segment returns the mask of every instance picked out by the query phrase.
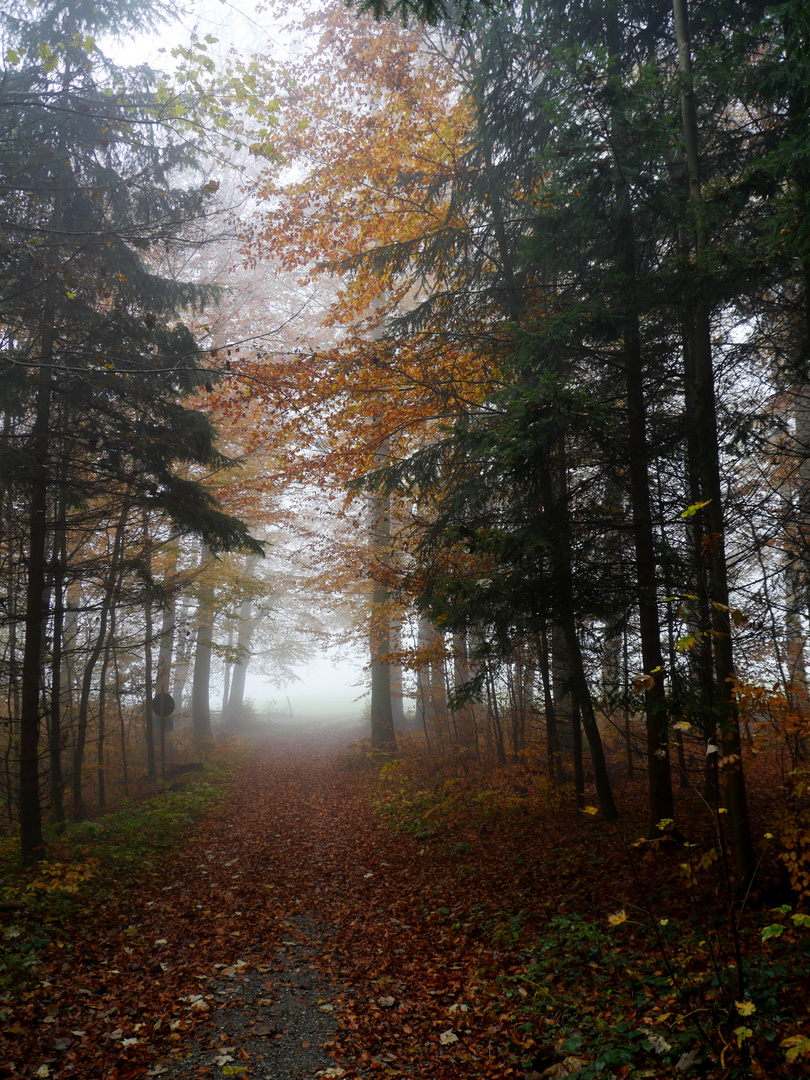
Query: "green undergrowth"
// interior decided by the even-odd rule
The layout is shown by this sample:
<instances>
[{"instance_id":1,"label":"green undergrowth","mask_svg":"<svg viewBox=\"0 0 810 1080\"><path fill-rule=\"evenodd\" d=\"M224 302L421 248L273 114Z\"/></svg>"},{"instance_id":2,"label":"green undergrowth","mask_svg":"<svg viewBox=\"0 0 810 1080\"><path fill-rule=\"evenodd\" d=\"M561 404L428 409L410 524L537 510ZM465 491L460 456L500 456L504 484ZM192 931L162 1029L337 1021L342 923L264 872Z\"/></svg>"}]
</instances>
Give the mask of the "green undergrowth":
<instances>
[{"instance_id":1,"label":"green undergrowth","mask_svg":"<svg viewBox=\"0 0 810 1080\"><path fill-rule=\"evenodd\" d=\"M804 933L804 920L778 908L768 914L777 917L784 929L779 948L774 948L763 927L745 945L742 1000L733 962L721 955L720 942L707 939L706 928L694 920L660 920L656 928L628 918L623 910L600 922L573 914L550 918L541 936L534 932L529 943L521 942L522 963L501 978L505 994L512 1001L520 1037L514 1047L529 1068L541 1070L562 1054L569 1058L570 1076L582 1078L700 1076L720 1059L726 1078L755 1076L757 1069L799 1067L810 1046L801 1031L806 974L810 957L810 934Z\"/></svg>"},{"instance_id":2,"label":"green undergrowth","mask_svg":"<svg viewBox=\"0 0 810 1080\"><path fill-rule=\"evenodd\" d=\"M736 902L729 918L728 889L716 851L646 842L612 850L603 830L590 836L572 819L550 813L561 796L548 791L544 778L482 770L477 776L443 764L431 771L424 762L398 759L383 766L373 797L374 810L394 830L425 844L420 853L442 866L447 860L457 894L454 908L424 909L422 917L492 944L492 980L512 1019L514 1065L533 1074L558 1066L582 1080L722 1076L727 1080L807 1069L810 1057L806 1004L810 990L810 920L798 898L779 907ZM603 899L606 895L643 897L637 905ZM498 866L498 878L478 878L485 864ZM644 885L630 864L644 866Z\"/></svg>"},{"instance_id":3,"label":"green undergrowth","mask_svg":"<svg viewBox=\"0 0 810 1080\"><path fill-rule=\"evenodd\" d=\"M397 758L382 765L373 802L374 811L386 820L390 827L420 840L441 836L448 837L459 830L479 828L502 819L545 814L558 808L568 792L568 788L555 789L545 777L533 774L530 778L514 770L500 769L487 773L469 768L463 758L446 760L441 770L433 772L405 758Z\"/></svg>"},{"instance_id":4,"label":"green undergrowth","mask_svg":"<svg viewBox=\"0 0 810 1080\"><path fill-rule=\"evenodd\" d=\"M221 804L231 788L237 767L231 760L206 764L205 771L188 778L182 785L161 783L158 791L142 801L126 801L96 819L65 823L60 832L53 824L45 828L45 858L30 866L21 866L17 839L6 838L0 841L0 993L20 992L35 972L43 951L73 923L93 917L90 909L125 891L139 878L158 867L203 818Z\"/></svg>"}]
</instances>

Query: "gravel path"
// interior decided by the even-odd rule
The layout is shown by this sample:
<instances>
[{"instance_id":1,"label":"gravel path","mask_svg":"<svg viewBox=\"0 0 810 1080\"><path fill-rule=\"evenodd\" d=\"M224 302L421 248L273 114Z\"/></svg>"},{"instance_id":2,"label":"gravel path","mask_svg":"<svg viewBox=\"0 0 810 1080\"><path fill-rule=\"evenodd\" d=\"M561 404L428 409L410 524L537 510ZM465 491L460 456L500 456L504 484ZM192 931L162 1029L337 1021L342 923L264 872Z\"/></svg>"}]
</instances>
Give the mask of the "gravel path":
<instances>
[{"instance_id":1,"label":"gravel path","mask_svg":"<svg viewBox=\"0 0 810 1080\"><path fill-rule=\"evenodd\" d=\"M212 1019L196 1031L193 1039L181 1042L177 1053L150 1070L147 1075L172 1080L188 1080L202 1076L248 1076L265 1080L301 1080L313 1077L338 1077L344 1074L328 1056L323 1047L335 1033L333 1017L335 989L327 984L311 964L315 950L309 941L316 930L313 921L299 918L295 929L281 943L265 964L226 967L201 1000L209 1004Z\"/></svg>"},{"instance_id":2,"label":"gravel path","mask_svg":"<svg viewBox=\"0 0 810 1080\"><path fill-rule=\"evenodd\" d=\"M311 1080L349 1075L328 1053L329 1041L335 1036L341 1003L352 996L351 987L330 983L316 964L323 951L334 947L338 930L324 923L316 905L321 876L334 854L334 840L320 782L322 763L365 732L337 728L318 737L281 730L271 735L260 755L263 764L251 769L244 787L229 800L229 811L204 830L182 857L176 878L163 888L169 905L180 891L187 906L196 899L206 933L220 921L234 945L223 956L219 937L216 954L230 962L212 964L211 973L186 1000L197 1021L190 1029L184 1023L173 1036L172 1053L149 1067L144 1075L171 1080L241 1076L255 1080ZM198 958L204 940L186 940ZM353 1065L350 1076L363 1078L368 1072Z\"/></svg>"}]
</instances>

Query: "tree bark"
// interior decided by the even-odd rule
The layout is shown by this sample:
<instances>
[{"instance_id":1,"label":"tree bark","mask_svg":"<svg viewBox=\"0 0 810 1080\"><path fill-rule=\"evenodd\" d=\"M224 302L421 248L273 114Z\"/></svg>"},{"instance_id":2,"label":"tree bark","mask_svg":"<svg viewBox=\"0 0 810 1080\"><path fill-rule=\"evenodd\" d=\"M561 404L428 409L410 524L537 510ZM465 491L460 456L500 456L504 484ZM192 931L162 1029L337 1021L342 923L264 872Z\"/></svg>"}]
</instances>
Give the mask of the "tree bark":
<instances>
[{"instance_id":1,"label":"tree bark","mask_svg":"<svg viewBox=\"0 0 810 1080\"><path fill-rule=\"evenodd\" d=\"M214 589L207 579L210 568L211 559L207 546L203 545L201 557L202 576L200 581L194 665L192 684L192 723L195 747L200 750L212 739L210 707L210 679L214 618Z\"/></svg>"},{"instance_id":2,"label":"tree bark","mask_svg":"<svg viewBox=\"0 0 810 1080\"><path fill-rule=\"evenodd\" d=\"M97 662L106 642L108 619L118 583L119 566L124 540L124 533L129 510L129 497L125 495L124 502L116 527L111 557L99 614L99 629L84 668L82 679L73 762L73 814L76 821L81 818L83 811L82 771L84 762L93 674Z\"/></svg>"},{"instance_id":3,"label":"tree bark","mask_svg":"<svg viewBox=\"0 0 810 1080\"><path fill-rule=\"evenodd\" d=\"M387 496L375 491L369 498L369 518L370 542L373 566L372 571L376 578L372 590L369 629L369 638L371 658L371 745L374 750L394 754L397 750L391 702L391 687L389 657L391 651L389 625L388 592L380 577L389 553L390 537L390 523L389 500ZM377 457L384 457L382 450Z\"/></svg>"},{"instance_id":4,"label":"tree bark","mask_svg":"<svg viewBox=\"0 0 810 1080\"><path fill-rule=\"evenodd\" d=\"M645 684L644 694L648 765L648 834L652 837L659 835L657 827L661 820L674 820L674 805L668 737L668 718L656 583L656 566L649 473L650 456L647 432L647 412L644 383L644 367L637 297L636 259L633 221L629 190L621 173L618 195L620 210L617 225L617 266L622 277L622 289L627 302L620 315L627 415L627 443L641 649ZM617 65L622 50L619 24L615 4L606 7L606 35L614 76L620 77ZM611 126L615 134L614 146L620 145L624 126L620 117L611 116Z\"/></svg>"},{"instance_id":5,"label":"tree bark","mask_svg":"<svg viewBox=\"0 0 810 1080\"><path fill-rule=\"evenodd\" d=\"M58 506L53 548L54 561L53 588L53 642L50 716L49 721L49 756L51 791L51 819L62 828L65 819L64 798L64 780L62 764L62 687L65 599L64 592L64 581L66 565L66 504L61 498Z\"/></svg>"},{"instance_id":6,"label":"tree bark","mask_svg":"<svg viewBox=\"0 0 810 1080\"><path fill-rule=\"evenodd\" d=\"M554 785L564 783L564 775L555 707L552 692L549 663L549 647L545 613L540 619L540 638L538 654L543 689L547 754L547 767L549 778Z\"/></svg>"},{"instance_id":7,"label":"tree bark","mask_svg":"<svg viewBox=\"0 0 810 1080\"><path fill-rule=\"evenodd\" d=\"M594 710L576 627L575 615L571 544L566 504L567 496L565 485L565 451L561 440L558 449L555 476L559 490L556 495L549 461L541 465L539 479L547 523L550 558L557 598L558 616L565 639L570 667L570 689L575 703L579 709L589 748L600 812L605 820L615 820L618 816L609 779L603 746Z\"/></svg>"},{"instance_id":8,"label":"tree bark","mask_svg":"<svg viewBox=\"0 0 810 1080\"><path fill-rule=\"evenodd\" d=\"M694 413L692 419L698 443L700 475L709 526L705 555L710 563L711 611L717 685L721 710L719 721L726 801L732 825L736 866L741 883L749 882L754 870L754 855L742 759L742 746L736 698L734 692L734 664L724 534L725 530L720 472L709 300L707 294L709 241L703 204L697 124L686 0L672 0L680 72L684 143L689 181L689 197L695 224L695 264L698 277L698 295L692 307L692 321L694 329Z\"/></svg>"},{"instance_id":9,"label":"tree bark","mask_svg":"<svg viewBox=\"0 0 810 1080\"><path fill-rule=\"evenodd\" d=\"M35 463L31 491L28 530L28 571L26 589L25 639L23 655L20 706L19 806L21 855L26 862L42 858L44 853L39 785L39 741L41 710L40 686L44 655L44 634L47 618L46 580L47 514L49 475L48 459L52 385L51 357L53 349L53 307L51 303L43 317L42 353L43 361L40 365L36 398L36 413L32 436L32 455Z\"/></svg>"},{"instance_id":10,"label":"tree bark","mask_svg":"<svg viewBox=\"0 0 810 1080\"><path fill-rule=\"evenodd\" d=\"M468 700L459 708L455 712L456 731L459 744L465 749L472 750L477 749L477 742L472 703ZM456 690L466 684L470 679L466 635L462 633L454 633L452 638L453 644L453 662L454 686Z\"/></svg>"},{"instance_id":11,"label":"tree bark","mask_svg":"<svg viewBox=\"0 0 810 1080\"><path fill-rule=\"evenodd\" d=\"M227 712L228 717L238 717L243 709L247 669L250 657L250 650L254 626L251 616L252 610L252 603L251 599L245 599L240 607L238 619L237 634L237 643L239 650L239 661L232 666L231 681L228 697Z\"/></svg>"}]
</instances>

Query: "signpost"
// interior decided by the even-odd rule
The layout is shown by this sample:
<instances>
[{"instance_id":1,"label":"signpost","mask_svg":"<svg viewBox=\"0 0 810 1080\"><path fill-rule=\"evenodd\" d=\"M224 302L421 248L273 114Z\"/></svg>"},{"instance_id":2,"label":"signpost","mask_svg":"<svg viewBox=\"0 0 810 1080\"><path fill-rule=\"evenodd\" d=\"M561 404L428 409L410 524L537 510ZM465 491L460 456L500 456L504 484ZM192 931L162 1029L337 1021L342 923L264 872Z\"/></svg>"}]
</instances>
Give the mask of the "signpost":
<instances>
[{"instance_id":1,"label":"signpost","mask_svg":"<svg viewBox=\"0 0 810 1080\"><path fill-rule=\"evenodd\" d=\"M175 703L173 697L167 693L157 693L152 700L151 707L154 715L160 716L160 745L161 777L165 778L165 733L173 731L173 723L172 714L175 709Z\"/></svg>"}]
</instances>

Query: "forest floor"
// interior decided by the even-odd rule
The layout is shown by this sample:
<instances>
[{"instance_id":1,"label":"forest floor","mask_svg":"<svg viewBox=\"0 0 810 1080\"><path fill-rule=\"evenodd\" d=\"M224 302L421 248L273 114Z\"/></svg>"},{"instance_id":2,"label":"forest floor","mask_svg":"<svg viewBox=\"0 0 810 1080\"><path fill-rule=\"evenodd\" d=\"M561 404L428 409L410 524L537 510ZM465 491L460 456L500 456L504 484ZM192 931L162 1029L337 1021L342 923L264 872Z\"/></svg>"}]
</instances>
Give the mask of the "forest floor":
<instances>
[{"instance_id":1,"label":"forest floor","mask_svg":"<svg viewBox=\"0 0 810 1080\"><path fill-rule=\"evenodd\" d=\"M577 811L529 768L492 775L459 758L437 773L417 752L380 769L348 729L303 734L277 728L240 766L228 796L153 869L136 873L126 885L104 880L104 867L75 868L89 883L66 908L61 930L38 947L33 979L1 1000L0 1077L108 1080L241 1076L261 1080L389 1077L559 1079L567 1076L761 1078L807 1075L808 935L787 906L774 909L753 893L735 945L725 917L725 886L708 840L696 840L698 859L684 877L684 850L668 843L635 846L643 816L643 783L624 783L618 798L629 810L618 827ZM36 941L35 917L14 909L2 915L7 942ZM735 956L743 959L742 993Z\"/></svg>"}]
</instances>

